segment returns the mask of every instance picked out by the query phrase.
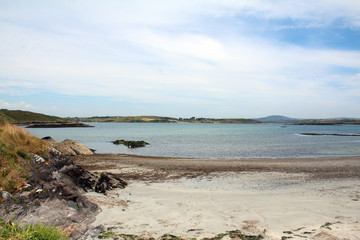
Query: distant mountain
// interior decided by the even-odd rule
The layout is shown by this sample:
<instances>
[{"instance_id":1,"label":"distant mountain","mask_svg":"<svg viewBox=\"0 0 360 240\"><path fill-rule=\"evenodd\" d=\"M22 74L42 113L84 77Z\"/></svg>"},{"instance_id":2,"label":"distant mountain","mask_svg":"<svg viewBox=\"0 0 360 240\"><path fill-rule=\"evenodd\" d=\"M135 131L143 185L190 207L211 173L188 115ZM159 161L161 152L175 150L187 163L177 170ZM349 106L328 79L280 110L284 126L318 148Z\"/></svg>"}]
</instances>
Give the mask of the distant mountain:
<instances>
[{"instance_id":1,"label":"distant mountain","mask_svg":"<svg viewBox=\"0 0 360 240\"><path fill-rule=\"evenodd\" d=\"M4 118L13 123L19 123L40 122L65 122L66 120L62 118L54 116L45 115L45 114L36 113L28 111L14 110L0 109L0 118Z\"/></svg>"},{"instance_id":2,"label":"distant mountain","mask_svg":"<svg viewBox=\"0 0 360 240\"><path fill-rule=\"evenodd\" d=\"M255 120L261 121L264 122L288 122L297 121L300 119L285 117L287 116L276 115L272 115L270 116L269 116L261 118L256 118Z\"/></svg>"}]
</instances>

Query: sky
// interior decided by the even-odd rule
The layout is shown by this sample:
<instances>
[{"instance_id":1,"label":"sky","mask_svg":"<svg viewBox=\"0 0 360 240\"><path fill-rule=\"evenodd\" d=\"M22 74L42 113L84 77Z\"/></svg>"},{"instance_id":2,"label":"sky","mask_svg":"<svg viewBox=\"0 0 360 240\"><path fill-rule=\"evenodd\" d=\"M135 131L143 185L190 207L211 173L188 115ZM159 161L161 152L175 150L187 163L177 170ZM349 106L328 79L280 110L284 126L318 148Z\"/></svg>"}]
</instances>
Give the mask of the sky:
<instances>
[{"instance_id":1,"label":"sky","mask_svg":"<svg viewBox=\"0 0 360 240\"><path fill-rule=\"evenodd\" d=\"M117 116L152 115L174 117L254 118L275 115L304 118L354 117L360 118L360 4L359 0L206 0L106 0L102 1L88 0L0 0L0 108L26 110L64 117Z\"/></svg>"}]
</instances>

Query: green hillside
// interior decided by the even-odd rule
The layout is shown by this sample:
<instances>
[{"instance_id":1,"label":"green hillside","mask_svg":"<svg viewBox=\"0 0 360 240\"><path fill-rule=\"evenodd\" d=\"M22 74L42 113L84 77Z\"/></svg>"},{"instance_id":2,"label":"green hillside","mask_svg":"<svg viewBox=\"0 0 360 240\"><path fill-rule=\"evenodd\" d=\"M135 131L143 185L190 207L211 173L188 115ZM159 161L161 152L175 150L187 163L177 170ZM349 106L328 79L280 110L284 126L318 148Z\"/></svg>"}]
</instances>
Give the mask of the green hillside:
<instances>
[{"instance_id":1,"label":"green hillside","mask_svg":"<svg viewBox=\"0 0 360 240\"><path fill-rule=\"evenodd\" d=\"M170 122L176 122L175 118L166 117L150 116L94 116L96 117L82 118L75 118L71 120L86 122L163 122L161 123Z\"/></svg>"},{"instance_id":2,"label":"green hillside","mask_svg":"<svg viewBox=\"0 0 360 240\"><path fill-rule=\"evenodd\" d=\"M36 113L28 111L14 110L1 109L0 112L0 118L4 118L13 123L17 123L36 122L65 122L66 120L62 118L54 116L45 115L45 114Z\"/></svg>"}]
</instances>

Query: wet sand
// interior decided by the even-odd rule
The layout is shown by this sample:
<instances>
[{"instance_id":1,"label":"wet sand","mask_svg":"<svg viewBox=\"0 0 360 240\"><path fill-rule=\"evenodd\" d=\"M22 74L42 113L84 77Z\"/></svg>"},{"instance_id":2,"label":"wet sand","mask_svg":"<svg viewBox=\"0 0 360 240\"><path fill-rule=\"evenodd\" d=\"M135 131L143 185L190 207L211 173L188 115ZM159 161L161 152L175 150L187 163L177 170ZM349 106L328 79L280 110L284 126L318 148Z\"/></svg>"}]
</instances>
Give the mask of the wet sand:
<instances>
[{"instance_id":1,"label":"wet sand","mask_svg":"<svg viewBox=\"0 0 360 240\"><path fill-rule=\"evenodd\" d=\"M290 239L360 239L360 157L287 158L271 159L186 159L124 155L99 154L92 156L79 156L74 159L76 163L95 173L106 171L116 173L131 184L123 190L113 190L106 196L95 193L88 193L87 197L101 206L102 210L93 225L102 224L115 233L134 234L147 238L152 237L156 238L167 233L174 234L186 239L195 238L213 237L217 234L232 230L240 230L246 234L261 235L266 239L282 239L282 237L293 237Z\"/></svg>"},{"instance_id":2,"label":"wet sand","mask_svg":"<svg viewBox=\"0 0 360 240\"><path fill-rule=\"evenodd\" d=\"M336 157L300 158L262 158L240 159L197 159L158 157L141 156L121 154L98 154L89 156L78 156L74 158L76 163L91 171L116 170L127 169L130 167L152 170L136 174L137 172L125 171L123 177L130 180L134 179L145 180L162 180L170 178L185 176L193 177L216 172L272 172L295 173L306 173L309 178L328 179L360 178L360 156Z\"/></svg>"}]
</instances>

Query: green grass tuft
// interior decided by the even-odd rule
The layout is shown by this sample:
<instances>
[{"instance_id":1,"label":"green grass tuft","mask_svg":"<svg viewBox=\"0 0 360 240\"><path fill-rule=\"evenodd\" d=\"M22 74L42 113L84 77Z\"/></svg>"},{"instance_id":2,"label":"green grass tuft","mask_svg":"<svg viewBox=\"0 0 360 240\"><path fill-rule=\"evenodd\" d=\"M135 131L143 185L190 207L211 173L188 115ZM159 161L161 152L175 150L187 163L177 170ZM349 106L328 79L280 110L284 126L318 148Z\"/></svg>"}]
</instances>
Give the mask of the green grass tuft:
<instances>
[{"instance_id":1,"label":"green grass tuft","mask_svg":"<svg viewBox=\"0 0 360 240\"><path fill-rule=\"evenodd\" d=\"M21 226L17 223L12 222L4 225L0 227L0 238L6 240L34 240L32 239L41 240L70 240L60 229L56 227L48 226L41 224L31 225L27 225Z\"/></svg>"}]
</instances>

